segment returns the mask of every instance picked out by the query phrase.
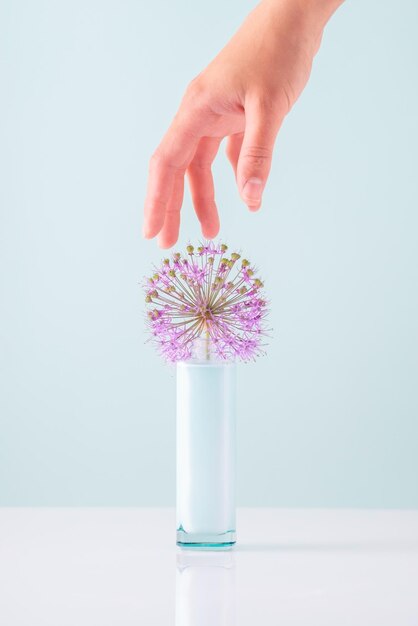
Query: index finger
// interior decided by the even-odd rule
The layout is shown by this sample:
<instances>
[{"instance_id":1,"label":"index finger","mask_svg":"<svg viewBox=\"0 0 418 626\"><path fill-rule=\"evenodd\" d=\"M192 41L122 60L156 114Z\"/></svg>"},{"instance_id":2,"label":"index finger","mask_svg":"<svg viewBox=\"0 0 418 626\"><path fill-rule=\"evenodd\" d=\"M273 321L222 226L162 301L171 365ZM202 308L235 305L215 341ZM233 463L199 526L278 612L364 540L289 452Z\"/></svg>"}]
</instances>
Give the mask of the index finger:
<instances>
[{"instance_id":1,"label":"index finger","mask_svg":"<svg viewBox=\"0 0 418 626\"><path fill-rule=\"evenodd\" d=\"M198 137L187 128L178 123L173 122L157 149L152 156L150 161L148 181L144 210L143 236L148 239L155 237L163 227L166 211L173 192L175 178L185 174L186 169L193 157L198 143Z\"/></svg>"}]
</instances>

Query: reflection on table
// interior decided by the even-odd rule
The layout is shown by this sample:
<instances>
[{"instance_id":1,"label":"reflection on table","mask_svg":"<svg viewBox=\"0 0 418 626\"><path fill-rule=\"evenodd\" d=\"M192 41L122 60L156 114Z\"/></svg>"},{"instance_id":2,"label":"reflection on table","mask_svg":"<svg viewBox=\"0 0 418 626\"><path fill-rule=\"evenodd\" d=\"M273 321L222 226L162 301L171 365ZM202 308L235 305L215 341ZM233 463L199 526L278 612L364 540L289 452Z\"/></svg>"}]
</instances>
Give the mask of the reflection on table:
<instances>
[{"instance_id":1,"label":"reflection on table","mask_svg":"<svg viewBox=\"0 0 418 626\"><path fill-rule=\"evenodd\" d=\"M236 621L235 556L233 551L210 552L186 550L179 550L177 557L176 586L176 626L235 626Z\"/></svg>"}]
</instances>

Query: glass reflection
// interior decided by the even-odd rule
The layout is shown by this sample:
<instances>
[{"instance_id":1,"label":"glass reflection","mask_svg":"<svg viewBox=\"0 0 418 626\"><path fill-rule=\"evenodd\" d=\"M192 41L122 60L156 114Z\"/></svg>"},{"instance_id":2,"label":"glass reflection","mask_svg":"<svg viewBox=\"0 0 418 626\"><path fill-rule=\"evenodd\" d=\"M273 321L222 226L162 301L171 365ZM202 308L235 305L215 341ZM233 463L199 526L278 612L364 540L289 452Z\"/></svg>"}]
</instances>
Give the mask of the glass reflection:
<instances>
[{"instance_id":1,"label":"glass reflection","mask_svg":"<svg viewBox=\"0 0 418 626\"><path fill-rule=\"evenodd\" d=\"M176 591L176 626L235 626L236 622L235 589L235 556L233 551L207 552L182 551L177 552Z\"/></svg>"}]
</instances>

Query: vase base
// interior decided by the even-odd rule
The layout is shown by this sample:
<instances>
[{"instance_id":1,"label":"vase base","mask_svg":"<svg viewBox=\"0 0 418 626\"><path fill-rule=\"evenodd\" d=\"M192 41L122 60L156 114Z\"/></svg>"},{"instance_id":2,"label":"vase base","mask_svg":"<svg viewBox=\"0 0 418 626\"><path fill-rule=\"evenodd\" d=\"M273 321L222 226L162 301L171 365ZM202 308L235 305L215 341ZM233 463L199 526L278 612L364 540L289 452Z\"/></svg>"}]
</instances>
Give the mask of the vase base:
<instances>
[{"instance_id":1,"label":"vase base","mask_svg":"<svg viewBox=\"0 0 418 626\"><path fill-rule=\"evenodd\" d=\"M236 535L234 530L230 530L223 533L187 533L181 526L177 531L177 546L184 548L189 548L213 550L231 549L236 542Z\"/></svg>"}]
</instances>

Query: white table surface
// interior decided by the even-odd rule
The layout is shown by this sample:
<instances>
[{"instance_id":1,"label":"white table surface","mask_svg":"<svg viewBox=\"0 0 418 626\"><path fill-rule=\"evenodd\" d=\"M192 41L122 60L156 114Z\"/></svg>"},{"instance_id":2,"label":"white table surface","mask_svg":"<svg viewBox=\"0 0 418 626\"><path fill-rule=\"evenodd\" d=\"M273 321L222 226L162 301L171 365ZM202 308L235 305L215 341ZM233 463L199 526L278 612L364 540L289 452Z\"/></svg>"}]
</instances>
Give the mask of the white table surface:
<instances>
[{"instance_id":1,"label":"white table surface","mask_svg":"<svg viewBox=\"0 0 418 626\"><path fill-rule=\"evenodd\" d=\"M0 623L4 626L128 625L225 626L269 625L338 626L352 625L377 626L418 626L418 512L389 511L242 509L238 511L238 545L229 552L196 552L175 547L175 517L173 509L24 509L0 509Z\"/></svg>"}]
</instances>

